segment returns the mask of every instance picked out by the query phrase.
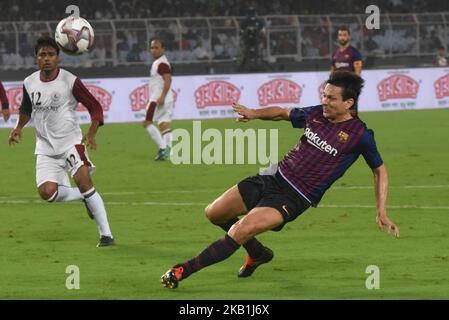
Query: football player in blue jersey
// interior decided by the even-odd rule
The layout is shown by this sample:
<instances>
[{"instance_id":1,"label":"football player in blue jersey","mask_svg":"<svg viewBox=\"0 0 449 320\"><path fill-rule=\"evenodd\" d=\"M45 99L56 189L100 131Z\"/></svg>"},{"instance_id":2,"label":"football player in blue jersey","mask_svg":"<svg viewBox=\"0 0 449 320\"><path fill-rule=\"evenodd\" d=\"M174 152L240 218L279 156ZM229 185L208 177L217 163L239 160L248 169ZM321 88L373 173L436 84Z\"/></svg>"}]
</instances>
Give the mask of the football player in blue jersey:
<instances>
[{"instance_id":1,"label":"football player in blue jersey","mask_svg":"<svg viewBox=\"0 0 449 320\"><path fill-rule=\"evenodd\" d=\"M165 287L176 288L180 281L203 268L226 259L243 245L248 254L246 261L238 273L238 277L249 277L260 264L270 262L274 253L255 238L259 234L268 230L279 231L287 223L292 221L311 206L316 207L327 189L346 172L361 154L374 174L374 187L377 205L376 221L378 228L399 237L399 229L387 216L388 177L386 168L377 149L373 133L359 118L351 116L351 111L355 109L364 83L363 79L349 71L338 71L331 74L326 84L321 105L304 108L292 108L272 107L253 109L235 103L233 108L239 115L238 121L245 122L256 119L269 120L286 120L291 122L294 128L306 128L298 144L278 163L262 174L246 178L231 188L206 207L205 212L209 220L226 232L225 237L212 243L196 257L174 266L161 276L161 282Z\"/></svg>"}]
</instances>

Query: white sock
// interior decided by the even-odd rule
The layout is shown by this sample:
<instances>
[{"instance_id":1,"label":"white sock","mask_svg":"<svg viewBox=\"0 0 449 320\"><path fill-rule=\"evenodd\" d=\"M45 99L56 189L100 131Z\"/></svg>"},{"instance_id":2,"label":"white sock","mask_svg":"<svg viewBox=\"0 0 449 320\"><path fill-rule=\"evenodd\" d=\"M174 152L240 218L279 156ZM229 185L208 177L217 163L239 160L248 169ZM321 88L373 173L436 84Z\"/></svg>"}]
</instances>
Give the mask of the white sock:
<instances>
[{"instance_id":1,"label":"white sock","mask_svg":"<svg viewBox=\"0 0 449 320\"><path fill-rule=\"evenodd\" d=\"M159 147L160 149L164 149L165 148L165 144L163 140L160 132L157 127L152 124L146 128L148 132L152 138Z\"/></svg>"},{"instance_id":2,"label":"white sock","mask_svg":"<svg viewBox=\"0 0 449 320\"><path fill-rule=\"evenodd\" d=\"M162 132L162 136L164 140L166 146L169 146L167 147L172 148L172 136L171 129L166 129L166 130Z\"/></svg>"},{"instance_id":3,"label":"white sock","mask_svg":"<svg viewBox=\"0 0 449 320\"><path fill-rule=\"evenodd\" d=\"M98 227L99 232L101 236L108 236L112 237L107 217L107 215L102 198L94 188L93 188L88 191L82 194L83 195L88 207L93 215Z\"/></svg>"},{"instance_id":4,"label":"white sock","mask_svg":"<svg viewBox=\"0 0 449 320\"><path fill-rule=\"evenodd\" d=\"M56 197L52 200L55 202L63 202L83 199L83 197L81 193L78 188L69 187L60 185L59 184Z\"/></svg>"}]
</instances>

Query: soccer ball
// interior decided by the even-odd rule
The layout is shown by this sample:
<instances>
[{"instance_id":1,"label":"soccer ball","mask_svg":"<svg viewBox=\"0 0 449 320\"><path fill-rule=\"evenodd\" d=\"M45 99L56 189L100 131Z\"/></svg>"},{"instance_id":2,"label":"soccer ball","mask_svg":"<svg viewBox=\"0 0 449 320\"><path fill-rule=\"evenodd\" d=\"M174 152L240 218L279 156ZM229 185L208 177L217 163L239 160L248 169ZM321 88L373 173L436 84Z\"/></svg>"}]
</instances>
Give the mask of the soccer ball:
<instances>
[{"instance_id":1,"label":"soccer ball","mask_svg":"<svg viewBox=\"0 0 449 320\"><path fill-rule=\"evenodd\" d=\"M80 55L84 53L89 51L93 45L94 37L94 32L91 26L88 21L80 17L69 17L64 19L59 22L56 28L55 35L55 39L57 43L61 50L67 54L72 55Z\"/></svg>"}]
</instances>

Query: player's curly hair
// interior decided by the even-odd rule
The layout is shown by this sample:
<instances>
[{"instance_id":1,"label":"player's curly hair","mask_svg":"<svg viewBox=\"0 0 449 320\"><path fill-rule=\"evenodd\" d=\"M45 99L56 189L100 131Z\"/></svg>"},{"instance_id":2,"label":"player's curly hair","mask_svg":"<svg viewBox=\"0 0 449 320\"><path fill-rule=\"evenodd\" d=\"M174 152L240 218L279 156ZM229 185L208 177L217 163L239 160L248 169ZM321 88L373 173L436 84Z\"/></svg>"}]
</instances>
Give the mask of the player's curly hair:
<instances>
[{"instance_id":1,"label":"player's curly hair","mask_svg":"<svg viewBox=\"0 0 449 320\"><path fill-rule=\"evenodd\" d=\"M342 98L344 101L350 99L354 99L354 103L350 109L356 110L357 108L358 99L364 85L364 80L359 76L352 72L346 71L335 71L330 74L329 78L326 83L342 88Z\"/></svg>"},{"instance_id":2,"label":"player's curly hair","mask_svg":"<svg viewBox=\"0 0 449 320\"><path fill-rule=\"evenodd\" d=\"M40 48L47 47L51 47L55 49L57 53L57 55L59 55L60 50L55 40L52 38L48 36L41 36L37 41L34 49L36 57Z\"/></svg>"}]
</instances>

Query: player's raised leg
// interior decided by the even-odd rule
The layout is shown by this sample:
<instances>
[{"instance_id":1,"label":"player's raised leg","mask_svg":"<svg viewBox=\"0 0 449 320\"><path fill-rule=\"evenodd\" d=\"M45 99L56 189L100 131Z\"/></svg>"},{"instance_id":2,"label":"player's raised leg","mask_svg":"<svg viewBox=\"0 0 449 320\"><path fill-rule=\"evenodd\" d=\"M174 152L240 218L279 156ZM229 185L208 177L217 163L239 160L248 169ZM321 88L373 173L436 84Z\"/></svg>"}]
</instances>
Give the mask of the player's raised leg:
<instances>
[{"instance_id":1,"label":"player's raised leg","mask_svg":"<svg viewBox=\"0 0 449 320\"><path fill-rule=\"evenodd\" d=\"M239 190L238 186L233 186L205 208L206 217L214 224L222 228L225 232L229 231L231 227L239 221L238 216L247 213L247 209L241 194ZM252 238L242 244L248 254L246 261L240 269L238 273L238 277L247 277L251 275L260 264L270 262L273 257L273 252L255 238Z\"/></svg>"},{"instance_id":2,"label":"player's raised leg","mask_svg":"<svg viewBox=\"0 0 449 320\"><path fill-rule=\"evenodd\" d=\"M65 169L66 163L64 159L58 159L44 155L38 155L36 161L36 181L40 198L49 202L64 202L84 199L78 188L71 187L69 178Z\"/></svg>"},{"instance_id":3,"label":"player's raised leg","mask_svg":"<svg viewBox=\"0 0 449 320\"><path fill-rule=\"evenodd\" d=\"M99 247L112 245L115 244L108 222L106 210L102 199L98 192L96 191L91 179L88 167L87 165L82 165L76 172L73 177L76 183L84 198L85 204L95 220L97 224L100 236L100 241L98 245Z\"/></svg>"},{"instance_id":4,"label":"player's raised leg","mask_svg":"<svg viewBox=\"0 0 449 320\"><path fill-rule=\"evenodd\" d=\"M59 185L57 182L47 181L40 185L38 189L40 195L42 199L51 202L62 202L78 200L84 199L82 195L78 188L70 187L63 185Z\"/></svg>"},{"instance_id":5,"label":"player's raised leg","mask_svg":"<svg viewBox=\"0 0 449 320\"><path fill-rule=\"evenodd\" d=\"M261 233L274 228L282 224L284 220L280 212L273 208L265 207L257 207L252 210L244 217L235 224L233 226L225 236L224 238L216 241L211 244L197 256L183 263L176 265L166 272L161 278L161 283L166 287L175 289L180 281L185 279L193 273L213 264L223 261L229 257L250 239Z\"/></svg>"},{"instance_id":6,"label":"player's raised leg","mask_svg":"<svg viewBox=\"0 0 449 320\"><path fill-rule=\"evenodd\" d=\"M70 201L79 200L83 199L81 192L76 188L60 185L55 182L51 181L47 181L42 184L38 187L39 194L43 200L47 200L49 202L63 202Z\"/></svg>"}]
</instances>

